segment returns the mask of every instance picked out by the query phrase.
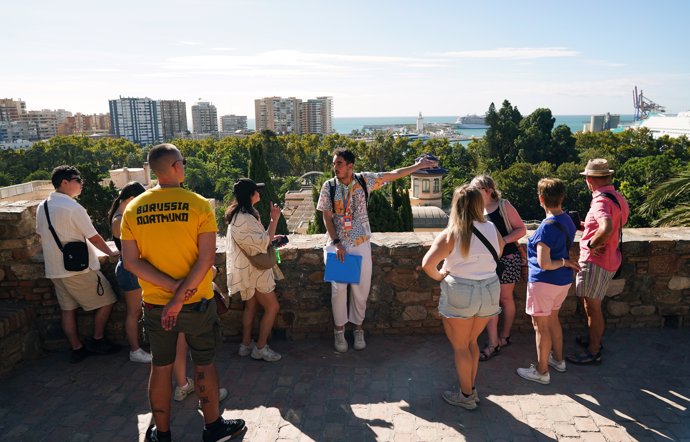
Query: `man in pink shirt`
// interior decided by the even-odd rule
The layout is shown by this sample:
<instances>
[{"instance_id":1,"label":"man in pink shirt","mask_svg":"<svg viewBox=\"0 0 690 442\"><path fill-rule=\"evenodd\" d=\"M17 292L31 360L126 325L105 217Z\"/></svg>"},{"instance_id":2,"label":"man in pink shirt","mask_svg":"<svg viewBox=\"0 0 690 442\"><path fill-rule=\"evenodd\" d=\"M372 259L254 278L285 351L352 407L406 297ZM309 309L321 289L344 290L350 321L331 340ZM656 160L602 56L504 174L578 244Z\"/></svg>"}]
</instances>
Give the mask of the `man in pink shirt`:
<instances>
[{"instance_id":1,"label":"man in pink shirt","mask_svg":"<svg viewBox=\"0 0 690 442\"><path fill-rule=\"evenodd\" d=\"M584 229L580 243L580 255L579 262L581 269L576 278L576 295L583 299L589 330L589 336L578 337L576 342L585 348L581 353L567 356L568 361L578 364L601 364L602 338L605 327L602 305L609 284L621 265L622 257L619 246L622 236L622 227L628 221L629 207L625 198L617 192L612 184L612 176L614 171L610 169L606 159L593 159L588 162L585 171L580 174L586 177L587 186L592 193L592 201L584 222Z\"/></svg>"}]
</instances>

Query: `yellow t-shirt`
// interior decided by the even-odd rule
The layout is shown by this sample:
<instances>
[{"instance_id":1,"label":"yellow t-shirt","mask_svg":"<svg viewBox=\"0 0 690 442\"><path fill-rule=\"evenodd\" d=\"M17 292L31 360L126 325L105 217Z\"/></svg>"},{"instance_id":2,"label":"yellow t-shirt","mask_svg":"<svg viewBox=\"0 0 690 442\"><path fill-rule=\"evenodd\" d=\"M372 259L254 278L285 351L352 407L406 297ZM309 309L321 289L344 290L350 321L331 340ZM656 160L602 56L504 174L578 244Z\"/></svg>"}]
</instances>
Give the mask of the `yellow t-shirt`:
<instances>
[{"instance_id":1,"label":"yellow t-shirt","mask_svg":"<svg viewBox=\"0 0 690 442\"><path fill-rule=\"evenodd\" d=\"M128 204L122 220L121 240L136 240L140 256L160 271L176 279L182 279L186 277L199 256L198 235L202 233L217 232L215 217L209 201L197 194L184 188L158 188L150 189L133 200ZM157 305L166 305L172 298L173 292L139 278L144 302ZM194 296L185 302L186 304L199 302L202 298L209 299L213 298L212 285L212 274L209 270Z\"/></svg>"}]
</instances>

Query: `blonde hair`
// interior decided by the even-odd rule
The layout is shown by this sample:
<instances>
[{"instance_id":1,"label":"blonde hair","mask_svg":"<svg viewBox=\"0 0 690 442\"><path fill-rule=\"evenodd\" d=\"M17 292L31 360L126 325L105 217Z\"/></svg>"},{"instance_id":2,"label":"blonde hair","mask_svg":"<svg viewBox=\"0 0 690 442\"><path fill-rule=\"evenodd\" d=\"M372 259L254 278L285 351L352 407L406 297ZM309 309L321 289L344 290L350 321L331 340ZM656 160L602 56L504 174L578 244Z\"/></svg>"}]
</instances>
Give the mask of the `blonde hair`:
<instances>
[{"instance_id":1,"label":"blonde hair","mask_svg":"<svg viewBox=\"0 0 690 442\"><path fill-rule=\"evenodd\" d=\"M474 221L485 222L483 201L480 190L477 187L466 184L457 188L454 192L450 217L447 230L448 240L453 236L455 240L460 242L460 253L462 257L466 257L469 253L470 245L470 241L472 233L471 229Z\"/></svg>"},{"instance_id":2,"label":"blonde hair","mask_svg":"<svg viewBox=\"0 0 690 442\"><path fill-rule=\"evenodd\" d=\"M565 185L560 179L554 178L543 178L538 182L537 189L538 195L542 196L544 205L549 208L560 208L565 198L566 192Z\"/></svg>"},{"instance_id":3,"label":"blonde hair","mask_svg":"<svg viewBox=\"0 0 690 442\"><path fill-rule=\"evenodd\" d=\"M501 193L496 188L495 182L491 176L486 174L476 176L471 180L470 185L474 187L487 189L491 190L491 196L494 201L498 201L501 197Z\"/></svg>"}]
</instances>

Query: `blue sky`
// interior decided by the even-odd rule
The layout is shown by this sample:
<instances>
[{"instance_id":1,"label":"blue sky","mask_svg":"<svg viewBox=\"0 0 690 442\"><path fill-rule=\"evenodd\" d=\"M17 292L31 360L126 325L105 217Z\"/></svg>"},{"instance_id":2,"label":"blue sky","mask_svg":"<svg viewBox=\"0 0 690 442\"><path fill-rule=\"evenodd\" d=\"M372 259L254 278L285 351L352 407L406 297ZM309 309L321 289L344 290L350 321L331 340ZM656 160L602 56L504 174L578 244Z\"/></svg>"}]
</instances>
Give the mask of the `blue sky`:
<instances>
[{"instance_id":1,"label":"blue sky","mask_svg":"<svg viewBox=\"0 0 690 442\"><path fill-rule=\"evenodd\" d=\"M297 0L265 1L68 1L58 2L26 0L12 2L3 8L3 31L0 37L0 97L25 99L28 109L62 108L79 113L108 112L108 100L120 96L145 96L155 99L183 99L189 107L200 98L215 103L220 115L234 113L254 117L254 98L277 95L305 98L333 95L335 117L361 116L460 115L485 112L490 103L507 99L525 115L539 107L549 107L554 114L633 113L632 90L635 85L671 112L690 110L690 55L687 32L690 1L569 2L543 1L308 1Z\"/></svg>"}]
</instances>

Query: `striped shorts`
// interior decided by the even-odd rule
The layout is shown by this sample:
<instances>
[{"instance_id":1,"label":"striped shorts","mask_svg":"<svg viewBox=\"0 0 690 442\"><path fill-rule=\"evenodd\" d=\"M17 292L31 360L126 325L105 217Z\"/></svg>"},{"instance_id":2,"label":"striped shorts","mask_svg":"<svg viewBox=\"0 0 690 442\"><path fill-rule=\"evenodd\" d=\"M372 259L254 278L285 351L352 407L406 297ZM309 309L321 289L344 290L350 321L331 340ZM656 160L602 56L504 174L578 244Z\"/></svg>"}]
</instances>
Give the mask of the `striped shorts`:
<instances>
[{"instance_id":1,"label":"striped shorts","mask_svg":"<svg viewBox=\"0 0 690 442\"><path fill-rule=\"evenodd\" d=\"M616 272L610 272L597 265L590 262L580 262L581 270L577 273L576 280L576 296L599 300L603 300L606 294L607 289L610 282L613 278Z\"/></svg>"}]
</instances>

